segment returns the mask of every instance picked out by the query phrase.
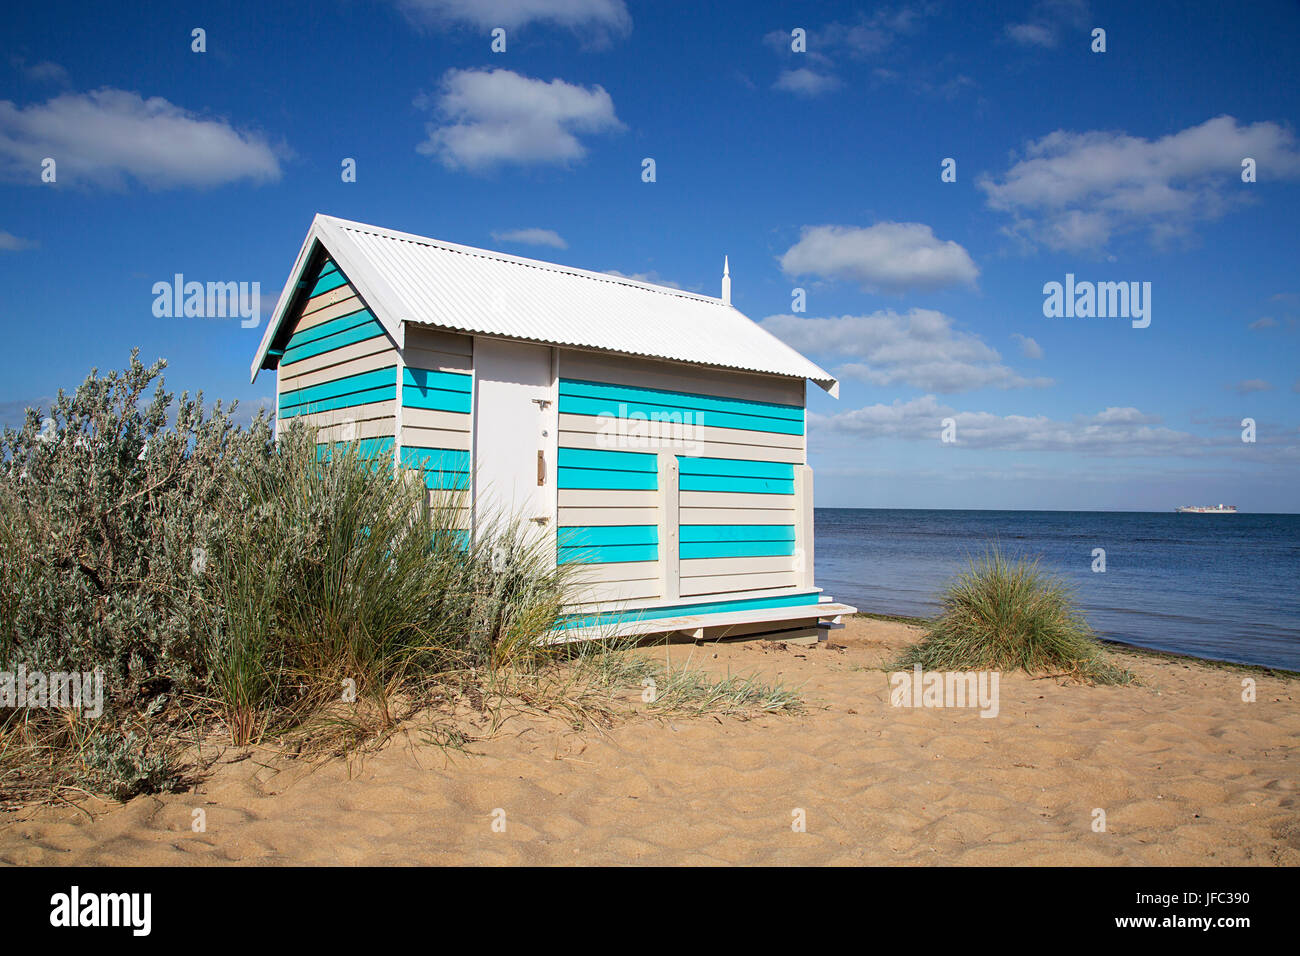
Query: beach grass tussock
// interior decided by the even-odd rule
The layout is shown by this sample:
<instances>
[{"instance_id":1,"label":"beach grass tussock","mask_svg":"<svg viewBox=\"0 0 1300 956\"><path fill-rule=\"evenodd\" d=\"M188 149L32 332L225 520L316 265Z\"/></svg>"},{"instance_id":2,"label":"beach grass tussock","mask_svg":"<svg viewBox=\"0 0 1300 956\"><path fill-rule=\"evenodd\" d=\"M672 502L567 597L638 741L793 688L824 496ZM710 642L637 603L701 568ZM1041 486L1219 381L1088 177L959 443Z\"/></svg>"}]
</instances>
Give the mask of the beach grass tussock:
<instances>
[{"instance_id":1,"label":"beach grass tussock","mask_svg":"<svg viewBox=\"0 0 1300 956\"><path fill-rule=\"evenodd\" d=\"M1006 556L996 545L980 557L971 559L969 568L948 585L941 599L942 610L920 641L908 647L890 669L919 666L928 671L1022 670L1033 675L1052 675L1097 684L1132 683L1133 674L1113 662L1076 605L1067 584L1041 570L1037 561Z\"/></svg>"}]
</instances>

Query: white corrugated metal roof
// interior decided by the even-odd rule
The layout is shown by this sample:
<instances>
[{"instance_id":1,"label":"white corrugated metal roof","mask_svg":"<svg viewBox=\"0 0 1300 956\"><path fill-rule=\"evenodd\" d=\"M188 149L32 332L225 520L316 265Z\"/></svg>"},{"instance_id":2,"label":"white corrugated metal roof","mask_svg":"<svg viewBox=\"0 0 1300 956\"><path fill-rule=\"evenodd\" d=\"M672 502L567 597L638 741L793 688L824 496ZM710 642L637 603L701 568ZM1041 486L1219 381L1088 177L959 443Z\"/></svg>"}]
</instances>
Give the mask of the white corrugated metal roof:
<instances>
[{"instance_id":1,"label":"white corrugated metal roof","mask_svg":"<svg viewBox=\"0 0 1300 956\"><path fill-rule=\"evenodd\" d=\"M321 243L397 342L405 341L400 323L410 322L467 333L519 339L806 379L837 395L838 382L828 373L720 299L618 277L431 239L317 214L252 366L253 377L262 365L316 241Z\"/></svg>"}]
</instances>

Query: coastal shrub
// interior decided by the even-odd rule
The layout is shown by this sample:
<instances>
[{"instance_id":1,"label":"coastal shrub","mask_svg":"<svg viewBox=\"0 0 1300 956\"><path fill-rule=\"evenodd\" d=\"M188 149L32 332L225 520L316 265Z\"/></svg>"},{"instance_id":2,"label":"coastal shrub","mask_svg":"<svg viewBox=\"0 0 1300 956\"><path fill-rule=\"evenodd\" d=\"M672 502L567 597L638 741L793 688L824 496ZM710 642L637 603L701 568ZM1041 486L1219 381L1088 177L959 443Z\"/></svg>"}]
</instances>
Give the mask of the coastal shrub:
<instances>
[{"instance_id":1,"label":"coastal shrub","mask_svg":"<svg viewBox=\"0 0 1300 956\"><path fill-rule=\"evenodd\" d=\"M1037 674L1063 674L1093 683L1127 683L1133 679L1129 673L1111 662L1089 624L1075 605L1071 591L1062 581L1043 572L1036 561L1008 558L995 546L980 558L971 560L969 569L949 584L942 597L942 613L930 626L922 640L908 648L894 666L908 669L917 664L930 671L1021 670Z\"/></svg>"},{"instance_id":2,"label":"coastal shrub","mask_svg":"<svg viewBox=\"0 0 1300 956\"><path fill-rule=\"evenodd\" d=\"M165 362L144 366L133 351L127 369L101 376L94 370L71 396L61 390L46 416L31 408L22 427L0 433L0 668L11 671L19 664L40 671L85 671L103 667L109 709L130 708L168 691L199 692L206 664L196 635L203 632L211 601L207 565L242 515L220 509L223 486L237 469L268 467L272 449L270 424L260 414L248 428L238 428L220 403L205 414L202 394L174 399L159 378Z\"/></svg>"},{"instance_id":3,"label":"coastal shrub","mask_svg":"<svg viewBox=\"0 0 1300 956\"><path fill-rule=\"evenodd\" d=\"M174 787L180 778L173 752L149 744L149 740L131 731L109 730L95 733L84 744L80 753L80 763L75 775L77 781L90 790L107 794L123 802L138 794L153 793Z\"/></svg>"},{"instance_id":4,"label":"coastal shrub","mask_svg":"<svg viewBox=\"0 0 1300 956\"><path fill-rule=\"evenodd\" d=\"M167 785L175 752L148 743L165 718L200 733L205 715L219 715L237 744L307 725L333 706L377 713L379 727L393 723L392 696L413 697L424 683L458 669L536 665L567 596L564 570L555 570L543 533L520 521L489 522L471 539L463 492L428 492L419 473L396 473L389 458L366 456L361 442L320 453L313 430L296 422L276 436L264 413L242 428L220 404L206 411L202 394L176 397L164 389L162 360L146 367L133 351L127 369L102 375L94 370L71 396L61 390L49 411L29 410L22 425L0 434L0 671L105 672L102 716L32 707L0 711L0 789L29 794L74 782L119 796ZM348 680L358 698L344 701Z\"/></svg>"}]
</instances>

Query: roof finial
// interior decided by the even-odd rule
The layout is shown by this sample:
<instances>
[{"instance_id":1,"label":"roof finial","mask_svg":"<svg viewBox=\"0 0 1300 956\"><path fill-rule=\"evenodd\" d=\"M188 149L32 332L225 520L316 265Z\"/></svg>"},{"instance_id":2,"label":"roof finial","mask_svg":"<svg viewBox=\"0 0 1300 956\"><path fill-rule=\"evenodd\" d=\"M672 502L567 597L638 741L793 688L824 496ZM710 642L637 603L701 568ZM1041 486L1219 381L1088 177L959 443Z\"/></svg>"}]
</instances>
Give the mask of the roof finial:
<instances>
[{"instance_id":1,"label":"roof finial","mask_svg":"<svg viewBox=\"0 0 1300 956\"><path fill-rule=\"evenodd\" d=\"M729 274L729 264L728 257L724 254L724 271L722 279L722 286L721 299L724 305L731 305L731 282Z\"/></svg>"}]
</instances>

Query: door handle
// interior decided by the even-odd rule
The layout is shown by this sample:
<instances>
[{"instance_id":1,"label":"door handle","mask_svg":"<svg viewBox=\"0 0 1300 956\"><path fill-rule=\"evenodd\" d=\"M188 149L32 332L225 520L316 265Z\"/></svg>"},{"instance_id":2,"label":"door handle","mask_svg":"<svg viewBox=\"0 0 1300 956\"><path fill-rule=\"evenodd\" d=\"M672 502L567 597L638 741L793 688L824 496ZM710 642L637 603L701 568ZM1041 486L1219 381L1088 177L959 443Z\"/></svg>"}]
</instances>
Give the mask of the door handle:
<instances>
[{"instance_id":1,"label":"door handle","mask_svg":"<svg viewBox=\"0 0 1300 956\"><path fill-rule=\"evenodd\" d=\"M537 486L543 486L546 482L546 470L545 459L543 450L537 451Z\"/></svg>"}]
</instances>

